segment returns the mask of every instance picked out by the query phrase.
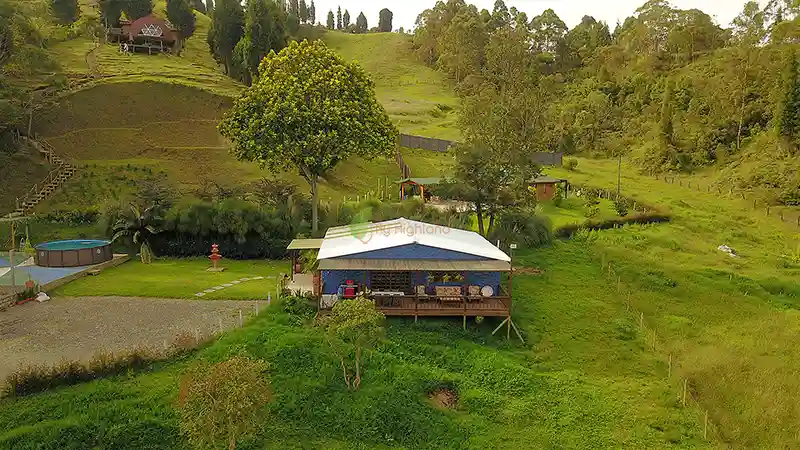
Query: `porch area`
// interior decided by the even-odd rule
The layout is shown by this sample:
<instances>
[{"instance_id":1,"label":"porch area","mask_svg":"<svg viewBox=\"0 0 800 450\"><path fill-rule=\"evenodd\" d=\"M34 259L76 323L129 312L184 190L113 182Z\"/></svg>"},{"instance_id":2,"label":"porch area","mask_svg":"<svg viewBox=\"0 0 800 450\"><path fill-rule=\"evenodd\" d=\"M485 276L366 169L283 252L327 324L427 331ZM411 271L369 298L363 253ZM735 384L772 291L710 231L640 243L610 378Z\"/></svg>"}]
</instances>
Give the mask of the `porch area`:
<instances>
[{"instance_id":1,"label":"porch area","mask_svg":"<svg viewBox=\"0 0 800 450\"><path fill-rule=\"evenodd\" d=\"M371 297L375 301L377 309L387 316L447 316L454 317L458 316L471 317L479 316L486 317L506 317L510 315L511 305L511 297L506 295L477 299L472 299L467 296L463 296L459 298L449 297L440 297L431 296L423 298L411 295L398 295L394 296L374 295Z\"/></svg>"}]
</instances>

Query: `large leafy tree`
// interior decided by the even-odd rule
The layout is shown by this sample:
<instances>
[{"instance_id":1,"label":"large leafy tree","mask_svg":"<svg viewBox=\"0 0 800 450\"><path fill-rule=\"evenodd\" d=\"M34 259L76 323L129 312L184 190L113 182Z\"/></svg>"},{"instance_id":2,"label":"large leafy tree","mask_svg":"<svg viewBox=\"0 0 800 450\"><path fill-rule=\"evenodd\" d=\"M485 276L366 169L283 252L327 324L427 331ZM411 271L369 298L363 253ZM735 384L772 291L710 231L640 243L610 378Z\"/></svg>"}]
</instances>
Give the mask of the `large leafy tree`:
<instances>
[{"instance_id":1,"label":"large leafy tree","mask_svg":"<svg viewBox=\"0 0 800 450\"><path fill-rule=\"evenodd\" d=\"M462 8L449 22L442 32L437 51L439 56L438 60L439 66L452 76L456 82L460 82L469 75L480 71L483 61L487 36L484 32L483 23L476 8L472 5Z\"/></svg>"},{"instance_id":2,"label":"large leafy tree","mask_svg":"<svg viewBox=\"0 0 800 450\"><path fill-rule=\"evenodd\" d=\"M533 18L530 25L533 35L534 46L538 52L555 54L559 46L563 41L568 30L566 25L552 9L547 9L540 15Z\"/></svg>"},{"instance_id":3,"label":"large leafy tree","mask_svg":"<svg viewBox=\"0 0 800 450\"><path fill-rule=\"evenodd\" d=\"M152 260L153 255L151 243L150 242L154 235L158 233L161 220L157 207L150 207L143 209L133 203L129 209L120 211L113 226L112 230L113 234L112 241L117 241L123 238L130 239L133 244L139 246L139 253L142 263L149 264Z\"/></svg>"},{"instance_id":4,"label":"large leafy tree","mask_svg":"<svg viewBox=\"0 0 800 450\"><path fill-rule=\"evenodd\" d=\"M240 2L236 0L216 0L216 4L214 10L212 20L212 25L207 38L210 50L216 61L223 65L227 74L233 75L234 67L234 50L237 44L244 34L244 13Z\"/></svg>"},{"instance_id":5,"label":"large leafy tree","mask_svg":"<svg viewBox=\"0 0 800 450\"><path fill-rule=\"evenodd\" d=\"M298 16L302 24L303 23L307 23L309 20L309 11L308 6L305 0L300 0L299 5L298 12Z\"/></svg>"},{"instance_id":6,"label":"large leafy tree","mask_svg":"<svg viewBox=\"0 0 800 450\"><path fill-rule=\"evenodd\" d=\"M248 3L244 37L239 42L236 47L235 52L242 80L248 84L257 76L258 66L265 56L272 51L278 52L286 46L287 40L287 32L286 17L282 9L273 0L250 0Z\"/></svg>"},{"instance_id":7,"label":"large leafy tree","mask_svg":"<svg viewBox=\"0 0 800 450\"><path fill-rule=\"evenodd\" d=\"M393 14L391 10L384 8L379 13L379 19L378 32L391 32L393 28L392 24L393 20Z\"/></svg>"},{"instance_id":8,"label":"large leafy tree","mask_svg":"<svg viewBox=\"0 0 800 450\"><path fill-rule=\"evenodd\" d=\"M192 36L196 27L196 20L192 6L189 0L167 0L166 9L167 18L179 31L181 39L185 40Z\"/></svg>"},{"instance_id":9,"label":"large leafy tree","mask_svg":"<svg viewBox=\"0 0 800 450\"><path fill-rule=\"evenodd\" d=\"M79 12L79 6L77 0L53 0L51 5L53 13L60 23L65 24L71 24L78 20Z\"/></svg>"},{"instance_id":10,"label":"large leafy tree","mask_svg":"<svg viewBox=\"0 0 800 450\"><path fill-rule=\"evenodd\" d=\"M277 173L294 167L311 186L313 231L318 229L319 180L340 163L352 156L371 158L391 155L395 148L397 131L375 96L373 82L357 64L346 62L321 41L310 42L292 43L278 54L272 53L261 63L258 80L238 99L219 127L222 134L234 143L232 151L239 159L256 162Z\"/></svg>"}]
</instances>

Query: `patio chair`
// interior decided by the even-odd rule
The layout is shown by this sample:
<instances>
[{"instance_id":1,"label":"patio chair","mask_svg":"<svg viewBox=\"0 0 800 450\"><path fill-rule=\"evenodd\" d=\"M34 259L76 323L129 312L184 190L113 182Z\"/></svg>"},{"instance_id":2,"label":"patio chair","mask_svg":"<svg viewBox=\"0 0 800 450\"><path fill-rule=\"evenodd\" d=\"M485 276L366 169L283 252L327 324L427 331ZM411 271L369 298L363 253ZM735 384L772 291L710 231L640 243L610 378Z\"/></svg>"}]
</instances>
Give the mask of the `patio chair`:
<instances>
[{"instance_id":1,"label":"patio chair","mask_svg":"<svg viewBox=\"0 0 800 450\"><path fill-rule=\"evenodd\" d=\"M481 287L477 285L469 285L467 291L467 302L477 302L482 299L481 292Z\"/></svg>"},{"instance_id":2,"label":"patio chair","mask_svg":"<svg viewBox=\"0 0 800 450\"><path fill-rule=\"evenodd\" d=\"M415 289L415 294L418 300L425 301L429 300L429 296L426 291L426 286L424 285L417 285Z\"/></svg>"}]
</instances>

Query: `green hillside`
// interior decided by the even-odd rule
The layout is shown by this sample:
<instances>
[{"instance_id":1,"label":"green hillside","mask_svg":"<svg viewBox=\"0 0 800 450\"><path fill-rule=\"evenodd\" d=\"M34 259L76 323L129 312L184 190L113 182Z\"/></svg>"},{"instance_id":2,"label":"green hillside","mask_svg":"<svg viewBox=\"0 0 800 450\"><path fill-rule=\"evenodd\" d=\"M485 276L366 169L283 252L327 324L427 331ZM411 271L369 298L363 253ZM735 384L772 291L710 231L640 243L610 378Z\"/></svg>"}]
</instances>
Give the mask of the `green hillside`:
<instances>
[{"instance_id":1,"label":"green hillside","mask_svg":"<svg viewBox=\"0 0 800 450\"><path fill-rule=\"evenodd\" d=\"M376 84L376 91L378 98L402 133L452 140L458 140L460 136L456 121L458 102L452 87L440 73L423 65L411 51L411 40L409 36L391 33L349 34L338 32L327 32L323 38L327 45L334 49L348 59L357 61L372 77Z\"/></svg>"}]
</instances>

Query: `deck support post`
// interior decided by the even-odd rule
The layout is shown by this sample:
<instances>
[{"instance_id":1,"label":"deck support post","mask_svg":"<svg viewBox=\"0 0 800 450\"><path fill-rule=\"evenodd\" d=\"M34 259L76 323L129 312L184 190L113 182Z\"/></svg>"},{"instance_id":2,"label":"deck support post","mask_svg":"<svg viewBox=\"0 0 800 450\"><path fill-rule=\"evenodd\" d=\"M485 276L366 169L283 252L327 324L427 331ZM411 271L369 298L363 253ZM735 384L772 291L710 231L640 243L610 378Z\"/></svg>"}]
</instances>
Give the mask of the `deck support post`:
<instances>
[{"instance_id":1,"label":"deck support post","mask_svg":"<svg viewBox=\"0 0 800 450\"><path fill-rule=\"evenodd\" d=\"M510 317L511 316L507 317L493 330L492 335L495 335L499 329L509 321Z\"/></svg>"},{"instance_id":2,"label":"deck support post","mask_svg":"<svg viewBox=\"0 0 800 450\"><path fill-rule=\"evenodd\" d=\"M507 340L510 340L511 320L510 314L507 319Z\"/></svg>"},{"instance_id":3,"label":"deck support post","mask_svg":"<svg viewBox=\"0 0 800 450\"><path fill-rule=\"evenodd\" d=\"M466 329L466 315L464 315L463 318L463 324L462 326L465 331Z\"/></svg>"}]
</instances>

